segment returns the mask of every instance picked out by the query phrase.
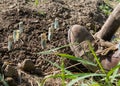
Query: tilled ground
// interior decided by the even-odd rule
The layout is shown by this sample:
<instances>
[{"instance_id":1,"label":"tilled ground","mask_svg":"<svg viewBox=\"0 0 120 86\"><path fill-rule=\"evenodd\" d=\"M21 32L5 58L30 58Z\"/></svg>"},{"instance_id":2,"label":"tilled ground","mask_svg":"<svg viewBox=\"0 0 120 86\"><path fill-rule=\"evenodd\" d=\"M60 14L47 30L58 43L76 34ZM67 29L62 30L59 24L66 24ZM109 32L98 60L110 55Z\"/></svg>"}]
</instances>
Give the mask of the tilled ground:
<instances>
[{"instance_id":1,"label":"tilled ground","mask_svg":"<svg viewBox=\"0 0 120 86\"><path fill-rule=\"evenodd\" d=\"M74 24L78 24L86 26L91 33L93 34L100 29L106 19L106 18L99 8L99 5L103 4L98 0L79 0L81 1L75 0L59 0L41 1L37 6L32 2L25 3L22 1L16 2L15 0L11 1L3 0L5 1L0 1L0 58L2 63L7 62L14 64L14 67L17 68L18 63L22 62L26 59L31 59L35 65L39 68L43 74L50 72L52 72L55 70L51 64L48 62L44 60L47 59L53 62L60 63L60 57L53 55L38 55L33 53L35 53L48 50L54 48L68 44L67 36L67 32L70 27ZM47 33L48 35L48 29L53 22L56 17L59 19L60 29L55 31L54 34L53 38L51 41L47 41L47 47L44 49L41 48L40 39L40 34L43 33ZM7 46L8 36L13 34L13 30L19 29L18 28L18 24L21 20L24 24L24 32L21 36L20 40L18 42L14 43L14 47L13 50L9 51L7 50ZM24 83L20 84L22 86L31 86L29 81L26 80L30 77L24 78L26 77L22 77ZM64 53L72 54L72 53L69 47L64 48L58 51ZM66 64L69 64L69 60L66 60Z\"/></svg>"}]
</instances>

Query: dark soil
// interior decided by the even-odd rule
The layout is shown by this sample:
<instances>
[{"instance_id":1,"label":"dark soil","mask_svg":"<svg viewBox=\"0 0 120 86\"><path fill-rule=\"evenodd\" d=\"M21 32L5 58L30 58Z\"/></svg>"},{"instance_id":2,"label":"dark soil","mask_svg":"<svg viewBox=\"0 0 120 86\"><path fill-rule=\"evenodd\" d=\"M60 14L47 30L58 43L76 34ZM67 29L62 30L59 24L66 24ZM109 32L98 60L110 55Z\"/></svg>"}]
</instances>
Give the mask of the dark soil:
<instances>
[{"instance_id":1,"label":"dark soil","mask_svg":"<svg viewBox=\"0 0 120 86\"><path fill-rule=\"evenodd\" d=\"M14 64L14 67L17 68L18 63L22 62L26 59L31 59L38 68L40 68L43 75L50 72L52 73L55 69L54 70L53 66L48 62L44 60L47 59L53 62L60 63L60 57L53 55L38 55L33 53L35 53L52 49L61 46L68 44L67 36L67 32L70 27L75 24L79 24L87 27L89 31L93 34L100 29L106 19L106 18L99 8L99 7L101 0L79 0L81 1L75 0L50 0L39 3L37 6L32 2L25 3L25 2L19 0L16 4L15 0L11 1L7 0L3 0L5 1L0 1L0 59L2 63L7 62ZM43 33L47 33L48 35L48 29L56 17L59 19L60 27L60 29L54 33L54 37L51 41L47 41L47 45L46 49L42 49L41 47L40 40L40 34ZM7 44L8 36L13 34L13 30L19 29L18 28L18 23L23 20L24 26L24 32L21 37L21 40L14 44L14 49L10 51L7 50ZM31 86L29 79L32 80L27 76L22 77L23 80L20 86ZM62 53L73 54L69 47L67 47L58 51ZM66 59L65 64L69 65L70 61ZM38 85L33 85L36 86Z\"/></svg>"}]
</instances>

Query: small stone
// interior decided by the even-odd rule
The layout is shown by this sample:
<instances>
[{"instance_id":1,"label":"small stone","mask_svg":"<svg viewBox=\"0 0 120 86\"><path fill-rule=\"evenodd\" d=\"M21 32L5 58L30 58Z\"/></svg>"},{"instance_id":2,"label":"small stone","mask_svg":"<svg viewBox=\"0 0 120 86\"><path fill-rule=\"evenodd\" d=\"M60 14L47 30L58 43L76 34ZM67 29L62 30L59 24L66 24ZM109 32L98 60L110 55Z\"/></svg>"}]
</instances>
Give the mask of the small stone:
<instances>
[{"instance_id":1,"label":"small stone","mask_svg":"<svg viewBox=\"0 0 120 86\"><path fill-rule=\"evenodd\" d=\"M91 25L91 23L87 23L86 26L90 27Z\"/></svg>"},{"instance_id":2,"label":"small stone","mask_svg":"<svg viewBox=\"0 0 120 86\"><path fill-rule=\"evenodd\" d=\"M14 8L16 5L17 4L12 4L14 5L10 5L9 8L10 9Z\"/></svg>"},{"instance_id":3,"label":"small stone","mask_svg":"<svg viewBox=\"0 0 120 86\"><path fill-rule=\"evenodd\" d=\"M38 23L40 21L38 20L35 20L31 21L31 23Z\"/></svg>"},{"instance_id":4,"label":"small stone","mask_svg":"<svg viewBox=\"0 0 120 86\"><path fill-rule=\"evenodd\" d=\"M9 86L17 86L17 84L13 78L11 77L7 77L5 80Z\"/></svg>"},{"instance_id":5,"label":"small stone","mask_svg":"<svg viewBox=\"0 0 120 86\"><path fill-rule=\"evenodd\" d=\"M30 72L34 70L35 69L34 62L33 64L32 60L28 59L25 59L21 65L22 67L21 68L25 71Z\"/></svg>"},{"instance_id":6,"label":"small stone","mask_svg":"<svg viewBox=\"0 0 120 86\"><path fill-rule=\"evenodd\" d=\"M16 69L12 66L11 65L7 65L5 68L4 73L6 77L12 77L17 78L18 77L18 73L17 69Z\"/></svg>"}]
</instances>

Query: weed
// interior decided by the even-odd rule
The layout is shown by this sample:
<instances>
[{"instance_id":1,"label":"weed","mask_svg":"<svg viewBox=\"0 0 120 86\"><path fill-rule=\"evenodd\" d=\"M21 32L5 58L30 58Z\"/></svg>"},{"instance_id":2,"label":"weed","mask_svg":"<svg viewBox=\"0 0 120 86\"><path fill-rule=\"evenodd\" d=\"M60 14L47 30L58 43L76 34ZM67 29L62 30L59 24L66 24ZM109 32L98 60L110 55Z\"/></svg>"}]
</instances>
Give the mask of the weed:
<instances>
[{"instance_id":1,"label":"weed","mask_svg":"<svg viewBox=\"0 0 120 86\"><path fill-rule=\"evenodd\" d=\"M69 46L67 45L60 47L50 50L42 52L37 53L40 54L54 54L61 57L62 58L60 67L57 63L52 62L49 60L45 59L45 61L47 61L59 69L60 69L58 73L57 71L57 74L52 74L45 77L41 82L41 84L39 81L40 86L44 86L44 82L45 83L47 79L52 78L61 78L62 82L62 86L72 86L76 84L76 85L85 86L106 86L104 85L109 86L113 86L114 83L115 85L119 86L120 82L117 78L120 77L120 74L118 74L118 71L120 67L120 64L119 64L115 67L110 70L111 71L106 72L103 68L100 62L98 57L96 55L93 49L93 48L89 42L89 48L93 55L97 63L97 64L91 63L93 62L87 61L86 60L79 58L81 57L76 57L68 54L56 53L52 53L51 51L60 49ZM82 62L80 63L85 64L95 66L98 64L98 65L100 69L103 72L95 73L73 73L69 71L65 68L64 63L65 61L64 60L65 58L79 62ZM100 78L96 80L95 78L94 80L94 77L98 77ZM69 81L69 82L66 81L70 80Z\"/></svg>"},{"instance_id":2,"label":"weed","mask_svg":"<svg viewBox=\"0 0 120 86\"><path fill-rule=\"evenodd\" d=\"M57 29L59 29L59 22L58 18L55 18L54 24L54 28Z\"/></svg>"},{"instance_id":3,"label":"weed","mask_svg":"<svg viewBox=\"0 0 120 86\"><path fill-rule=\"evenodd\" d=\"M112 10L107 4L102 4L102 6L101 4L99 8L103 11L104 14L108 16L108 14L109 16Z\"/></svg>"},{"instance_id":4,"label":"weed","mask_svg":"<svg viewBox=\"0 0 120 86\"><path fill-rule=\"evenodd\" d=\"M9 86L5 80L4 77L4 75L0 74L0 82L2 82L4 86Z\"/></svg>"}]
</instances>

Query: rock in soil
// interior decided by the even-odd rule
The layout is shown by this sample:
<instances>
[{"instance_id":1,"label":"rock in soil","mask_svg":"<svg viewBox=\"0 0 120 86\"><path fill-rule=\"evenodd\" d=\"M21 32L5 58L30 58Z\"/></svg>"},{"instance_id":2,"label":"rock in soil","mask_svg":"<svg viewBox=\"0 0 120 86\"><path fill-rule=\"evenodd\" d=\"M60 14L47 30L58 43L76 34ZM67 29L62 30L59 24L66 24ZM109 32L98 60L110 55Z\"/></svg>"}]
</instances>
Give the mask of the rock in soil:
<instances>
[{"instance_id":1,"label":"rock in soil","mask_svg":"<svg viewBox=\"0 0 120 86\"><path fill-rule=\"evenodd\" d=\"M34 71L35 67L33 61L29 59L25 59L21 65L21 68L25 71L29 72Z\"/></svg>"},{"instance_id":2,"label":"rock in soil","mask_svg":"<svg viewBox=\"0 0 120 86\"><path fill-rule=\"evenodd\" d=\"M17 86L17 84L13 78L11 77L7 77L5 80L9 86Z\"/></svg>"},{"instance_id":3,"label":"rock in soil","mask_svg":"<svg viewBox=\"0 0 120 86\"><path fill-rule=\"evenodd\" d=\"M11 77L18 78L18 73L17 69L16 69L12 66L11 65L7 65L5 69L4 70L4 75L7 77Z\"/></svg>"}]
</instances>

